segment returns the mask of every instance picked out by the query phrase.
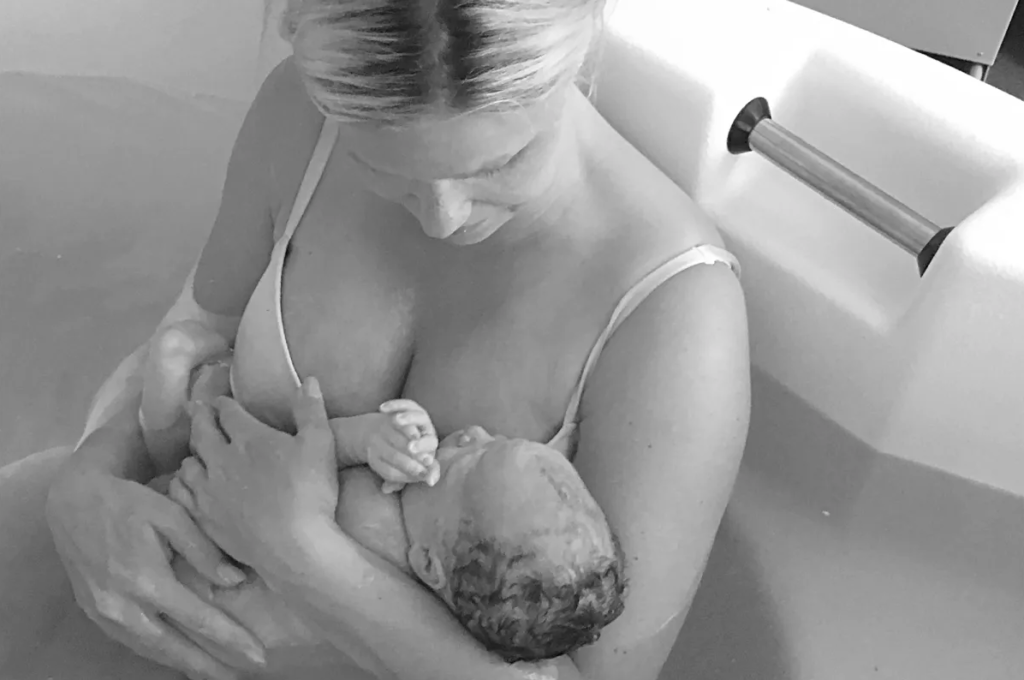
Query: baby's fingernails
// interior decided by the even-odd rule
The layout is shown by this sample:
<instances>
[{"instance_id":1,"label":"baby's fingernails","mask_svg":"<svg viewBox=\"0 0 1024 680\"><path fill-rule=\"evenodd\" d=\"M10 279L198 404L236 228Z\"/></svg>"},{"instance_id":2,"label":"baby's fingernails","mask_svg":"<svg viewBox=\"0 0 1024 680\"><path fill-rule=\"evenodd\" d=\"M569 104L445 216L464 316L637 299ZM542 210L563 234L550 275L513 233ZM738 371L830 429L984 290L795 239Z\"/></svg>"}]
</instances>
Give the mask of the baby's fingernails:
<instances>
[{"instance_id":1,"label":"baby's fingernails","mask_svg":"<svg viewBox=\"0 0 1024 680\"><path fill-rule=\"evenodd\" d=\"M435 465L430 468L429 473L425 481L427 485L431 487L435 486L438 482L440 477L440 467L437 465Z\"/></svg>"}]
</instances>

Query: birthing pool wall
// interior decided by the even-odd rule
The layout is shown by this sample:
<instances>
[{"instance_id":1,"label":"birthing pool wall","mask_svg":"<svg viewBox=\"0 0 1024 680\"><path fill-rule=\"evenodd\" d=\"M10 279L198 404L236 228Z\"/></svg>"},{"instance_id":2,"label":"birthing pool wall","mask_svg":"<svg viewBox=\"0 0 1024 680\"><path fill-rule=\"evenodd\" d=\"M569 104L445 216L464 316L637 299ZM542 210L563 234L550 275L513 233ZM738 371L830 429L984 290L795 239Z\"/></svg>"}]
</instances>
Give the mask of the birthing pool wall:
<instances>
[{"instance_id":1,"label":"birthing pool wall","mask_svg":"<svg viewBox=\"0 0 1024 680\"><path fill-rule=\"evenodd\" d=\"M597 93L600 107L610 120L713 215L743 263L751 320L754 364L875 450L1019 494L1024 494L1024 134L1022 102L897 45L787 2L740 0L712 3L689 0L633 0L617 4ZM747 100L765 96L778 122L939 225L958 226L922 280L911 256L759 157L728 155L725 140L731 122Z\"/></svg>"},{"instance_id":2,"label":"birthing pool wall","mask_svg":"<svg viewBox=\"0 0 1024 680\"><path fill-rule=\"evenodd\" d=\"M874 678L999 680L1024 677L1024 457L1021 453L1024 301L1024 233L1021 228L1022 104L975 81L880 39L787 3L744 0L618 0L601 53L595 100L608 119L712 214L743 264L754 362L754 413L743 468L705 577L663 679L801 680ZM96 0L92 2L8 0L0 12L0 462L76 439L91 394L117 362L146 337L171 301L213 220L228 152L249 98L285 47L270 36L261 41L262 4L248 0ZM922 279L911 257L756 156L732 157L725 152L726 131L739 108L755 95L768 98L778 121L941 225L960 225Z\"/></svg>"}]
</instances>

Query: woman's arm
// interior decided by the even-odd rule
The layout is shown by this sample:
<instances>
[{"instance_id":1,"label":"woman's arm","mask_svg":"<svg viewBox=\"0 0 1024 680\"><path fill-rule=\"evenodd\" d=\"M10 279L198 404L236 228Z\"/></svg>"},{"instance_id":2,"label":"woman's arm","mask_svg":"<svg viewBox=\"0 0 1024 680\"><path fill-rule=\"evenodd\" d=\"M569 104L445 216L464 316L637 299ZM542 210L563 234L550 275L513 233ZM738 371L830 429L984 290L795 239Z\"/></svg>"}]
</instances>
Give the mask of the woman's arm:
<instances>
[{"instance_id":1,"label":"woman's arm","mask_svg":"<svg viewBox=\"0 0 1024 680\"><path fill-rule=\"evenodd\" d=\"M270 587L276 591L326 638L341 651L363 657L363 666L377 673L379 677L401 680L532 680L528 665L512 666L491 654L463 628L436 596L385 561L351 540L332 521L323 521L294 534L295 542L289 567L261 573ZM557 680L576 680L582 677L567 658L555 661L558 671ZM377 663L366 662L366 649L376 658Z\"/></svg>"},{"instance_id":2,"label":"woman's arm","mask_svg":"<svg viewBox=\"0 0 1024 680\"><path fill-rule=\"evenodd\" d=\"M81 443L48 492L47 515L56 548L68 570L78 603L108 634L150 657L198 677L232 677L225 664L262 655L258 644L243 628L180 584L168 564L169 545L210 581L223 586L236 585L242 578L179 505L143 485L158 471L144 444L138 418L142 361L148 350L148 341L123 363L96 396ZM199 263L160 326L186 319L199 320L232 340L245 304L268 261L273 243L272 169L277 149L266 140L276 140L280 130L294 130L292 108L310 105L289 97L293 78L286 67L269 76L243 123L230 160L219 213ZM208 640L225 652L216 659L198 640Z\"/></svg>"},{"instance_id":3,"label":"woman's arm","mask_svg":"<svg viewBox=\"0 0 1024 680\"><path fill-rule=\"evenodd\" d=\"M619 537L627 557L630 586L623 615L602 632L600 640L557 663L559 680L655 680L672 648L698 583L735 479L746 438L749 413L749 367L745 305L737 279L726 267L708 266L684 272L658 290L631 315L606 347L584 397L577 467ZM265 575L269 584L320 627L323 634L344 649L353 636L371 650L395 679L493 680L529 677L521 670L500 662L475 641L433 595L342 535L332 523L325 522L301 536L294 553L303 566Z\"/></svg>"},{"instance_id":4,"label":"woman's arm","mask_svg":"<svg viewBox=\"0 0 1024 680\"><path fill-rule=\"evenodd\" d=\"M118 413L141 392L140 377L149 354L152 337L157 337L162 329L181 321L196 320L233 343L244 308L268 262L273 245L275 196L279 195L274 167L284 155L278 139L280 129L292 129L295 117L306 118L305 105L294 96L296 74L288 61L269 75L241 126L228 164L218 213L199 260L186 279L178 298L157 326L152 336L121 363L99 389L91 404L85 430L76 449L98 428ZM138 406L136 402L132 417L136 417Z\"/></svg>"},{"instance_id":5,"label":"woman's arm","mask_svg":"<svg viewBox=\"0 0 1024 680\"><path fill-rule=\"evenodd\" d=\"M599 641L573 655L585 678L655 680L678 635L700 579L735 480L746 439L749 416L749 357L745 305L738 280L726 266L700 266L678 275L655 292L618 329L603 352L583 397L577 469L619 537L626 556L630 585L623 615L603 631Z\"/></svg>"}]
</instances>

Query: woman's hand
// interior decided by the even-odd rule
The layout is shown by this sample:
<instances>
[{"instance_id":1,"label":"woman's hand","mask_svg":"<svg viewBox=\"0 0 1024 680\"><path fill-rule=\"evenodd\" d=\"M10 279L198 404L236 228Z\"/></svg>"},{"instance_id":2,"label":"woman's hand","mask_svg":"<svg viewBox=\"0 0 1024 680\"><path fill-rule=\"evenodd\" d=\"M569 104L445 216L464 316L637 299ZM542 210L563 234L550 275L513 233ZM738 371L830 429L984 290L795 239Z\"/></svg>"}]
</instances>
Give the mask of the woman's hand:
<instances>
[{"instance_id":1,"label":"woman's hand","mask_svg":"<svg viewBox=\"0 0 1024 680\"><path fill-rule=\"evenodd\" d=\"M138 483L78 467L60 476L51 489L47 506L47 516L58 552L68 572L78 603L89 617L110 636L142 656L185 672L191 678L226 680L237 677L231 667L252 668L262 665L264 652L257 640L221 611L209 605L177 581L169 564L172 550L180 554L213 584L235 586L245 577L228 564L220 550L204 535L185 511L173 501ZM219 659L210 653L212 647Z\"/></svg>"},{"instance_id":2,"label":"woman's hand","mask_svg":"<svg viewBox=\"0 0 1024 680\"><path fill-rule=\"evenodd\" d=\"M270 569L288 560L302 532L317 520L333 522L338 499L337 469L333 439L318 383L310 378L295 396L293 410L298 432L293 436L259 422L231 398L221 397L212 406L192 405L192 448L196 455L184 463L170 492L176 501L185 505L202 528L234 558L249 565Z\"/></svg>"}]
</instances>

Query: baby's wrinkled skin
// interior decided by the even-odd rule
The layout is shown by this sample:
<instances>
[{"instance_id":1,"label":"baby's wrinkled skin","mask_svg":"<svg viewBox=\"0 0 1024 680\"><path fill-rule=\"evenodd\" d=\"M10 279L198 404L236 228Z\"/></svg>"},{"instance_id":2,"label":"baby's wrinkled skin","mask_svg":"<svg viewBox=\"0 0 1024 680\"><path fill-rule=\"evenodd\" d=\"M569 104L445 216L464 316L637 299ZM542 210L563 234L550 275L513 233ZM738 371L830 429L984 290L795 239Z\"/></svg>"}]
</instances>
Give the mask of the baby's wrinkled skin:
<instances>
[{"instance_id":1,"label":"baby's wrinkled skin","mask_svg":"<svg viewBox=\"0 0 1024 680\"><path fill-rule=\"evenodd\" d=\"M353 428L363 428L352 441L366 444L358 451L339 452L339 499L335 519L342 532L404 572L415 577L445 601L446 567L457 529L468 521L487 534L513 542L521 537L547 551L548 558L557 563L612 541L605 518L569 461L557 450L531 441L490 436L482 427L470 427L447 436L428 457L416 444L429 444L424 435L436 436L424 410L416 402L395 399L370 419L360 416L351 419ZM249 568L244 582L229 589L212 584L178 556L171 565L181 583L240 622L265 645L269 667L326 664L338 655ZM182 398L210 403L218 396L230 394L230 354L214 338L195 339L196 328L185 327L186 336L156 344L174 350L173 361L164 362L158 351L151 355L144 389L176 391ZM175 409L175 413L141 412L144 423L177 424L178 432L147 432L146 439L164 447L188 445L187 431L180 430L184 406L165 394L146 400L143 404ZM187 457L178 472L156 479L152 485L189 509L186 486L178 476L197 460ZM563 532L538 539L538 527L572 526L572 540L567 541ZM394 472L405 465L428 460L416 475ZM204 361L182 381L180 370L186 360ZM182 357L183 349L209 349L202 357ZM182 334L179 325L168 332Z\"/></svg>"}]
</instances>

